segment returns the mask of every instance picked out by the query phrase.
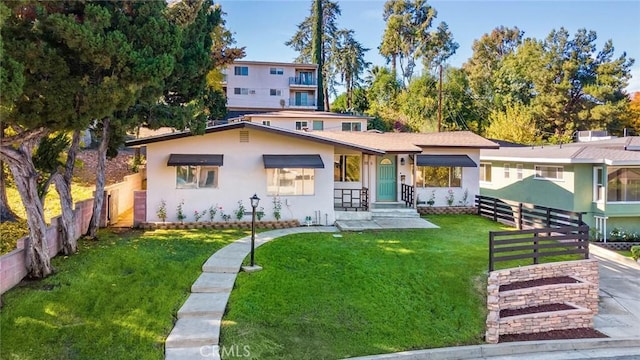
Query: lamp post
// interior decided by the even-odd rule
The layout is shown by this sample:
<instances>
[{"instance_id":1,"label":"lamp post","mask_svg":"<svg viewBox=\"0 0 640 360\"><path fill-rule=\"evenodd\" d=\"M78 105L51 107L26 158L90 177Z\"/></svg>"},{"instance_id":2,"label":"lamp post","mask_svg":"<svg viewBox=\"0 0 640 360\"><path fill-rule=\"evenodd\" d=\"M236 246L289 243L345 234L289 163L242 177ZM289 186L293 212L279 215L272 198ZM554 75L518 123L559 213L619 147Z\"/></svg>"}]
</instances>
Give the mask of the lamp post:
<instances>
[{"instance_id":1,"label":"lamp post","mask_svg":"<svg viewBox=\"0 0 640 360\"><path fill-rule=\"evenodd\" d=\"M259 203L260 199L257 195L258 194L253 193L255 194L251 198L250 196L250 201L252 208L252 212L251 235L251 246L250 265L252 268L255 267L254 257L255 241L255 227L256 213L256 209Z\"/></svg>"}]
</instances>

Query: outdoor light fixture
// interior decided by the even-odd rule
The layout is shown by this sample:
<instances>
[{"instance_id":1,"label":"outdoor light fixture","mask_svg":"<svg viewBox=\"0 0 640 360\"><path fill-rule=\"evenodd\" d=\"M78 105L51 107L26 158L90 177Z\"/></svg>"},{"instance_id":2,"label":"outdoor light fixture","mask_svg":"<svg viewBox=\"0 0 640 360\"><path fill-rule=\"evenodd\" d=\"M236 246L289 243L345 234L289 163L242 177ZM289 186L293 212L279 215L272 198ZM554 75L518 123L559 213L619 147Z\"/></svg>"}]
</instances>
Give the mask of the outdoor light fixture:
<instances>
[{"instance_id":1,"label":"outdoor light fixture","mask_svg":"<svg viewBox=\"0 0 640 360\"><path fill-rule=\"evenodd\" d=\"M400 163L403 167L405 164L405 159L406 158L402 157L400 159Z\"/></svg>"},{"instance_id":2,"label":"outdoor light fixture","mask_svg":"<svg viewBox=\"0 0 640 360\"><path fill-rule=\"evenodd\" d=\"M260 199L257 195L258 194L253 193L255 194L251 198L250 196L250 201L252 208L252 213L251 236L251 246L250 265L252 268L255 267L254 257L255 243L255 227L256 213L256 209L259 203Z\"/></svg>"}]
</instances>

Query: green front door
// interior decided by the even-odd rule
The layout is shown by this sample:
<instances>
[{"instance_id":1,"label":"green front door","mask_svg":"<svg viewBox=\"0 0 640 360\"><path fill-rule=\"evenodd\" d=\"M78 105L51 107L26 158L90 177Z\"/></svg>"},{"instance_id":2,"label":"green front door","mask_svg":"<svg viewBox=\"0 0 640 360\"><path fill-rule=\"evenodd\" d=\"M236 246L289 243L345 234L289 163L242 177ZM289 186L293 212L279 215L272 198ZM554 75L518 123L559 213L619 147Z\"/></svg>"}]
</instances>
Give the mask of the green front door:
<instances>
[{"instance_id":1,"label":"green front door","mask_svg":"<svg viewBox=\"0 0 640 360\"><path fill-rule=\"evenodd\" d=\"M385 155L387 156L377 158L377 196L376 201L396 201L396 172L395 155Z\"/></svg>"}]
</instances>

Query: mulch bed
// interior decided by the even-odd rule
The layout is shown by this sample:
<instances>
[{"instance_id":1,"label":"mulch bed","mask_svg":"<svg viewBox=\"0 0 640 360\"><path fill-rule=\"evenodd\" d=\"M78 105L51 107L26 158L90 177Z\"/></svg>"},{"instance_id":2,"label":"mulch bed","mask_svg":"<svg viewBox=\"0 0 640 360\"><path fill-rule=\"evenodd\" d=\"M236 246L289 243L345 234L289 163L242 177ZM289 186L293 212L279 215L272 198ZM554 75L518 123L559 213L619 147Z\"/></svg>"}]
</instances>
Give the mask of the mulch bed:
<instances>
[{"instance_id":1,"label":"mulch bed","mask_svg":"<svg viewBox=\"0 0 640 360\"><path fill-rule=\"evenodd\" d=\"M581 282L571 277L565 276L560 277L546 278L527 281L516 282L509 284L501 285L499 291L506 291L525 288L540 286L555 284L570 283L578 283Z\"/></svg>"},{"instance_id":2,"label":"mulch bed","mask_svg":"<svg viewBox=\"0 0 640 360\"><path fill-rule=\"evenodd\" d=\"M556 330L531 334L514 334L502 335L498 338L500 343L508 342L523 341L553 340L570 339L597 338L607 338L608 336L596 330L589 328L579 328L575 329Z\"/></svg>"},{"instance_id":3,"label":"mulch bed","mask_svg":"<svg viewBox=\"0 0 640 360\"><path fill-rule=\"evenodd\" d=\"M518 309L504 309L500 311L500 318L528 314L545 312L566 310L576 309L570 305L559 303L555 303L553 304L549 304L534 306Z\"/></svg>"}]
</instances>

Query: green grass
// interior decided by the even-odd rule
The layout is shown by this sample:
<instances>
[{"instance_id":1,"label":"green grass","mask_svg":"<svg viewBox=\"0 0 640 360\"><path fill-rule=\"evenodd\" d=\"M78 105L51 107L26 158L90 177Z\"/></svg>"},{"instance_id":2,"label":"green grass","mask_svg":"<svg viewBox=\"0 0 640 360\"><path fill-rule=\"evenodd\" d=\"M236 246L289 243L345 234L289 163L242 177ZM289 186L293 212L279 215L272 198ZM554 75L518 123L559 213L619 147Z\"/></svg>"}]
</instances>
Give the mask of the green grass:
<instances>
[{"instance_id":1,"label":"green grass","mask_svg":"<svg viewBox=\"0 0 640 360\"><path fill-rule=\"evenodd\" d=\"M201 265L214 252L234 240L247 235L244 231L234 230L222 231L198 230L142 232L134 231L119 233L102 230L99 241L81 241L79 254L68 257L61 256L52 260L57 272L43 281L24 283L3 295L2 316L0 320L0 358L8 359L163 359L163 342L173 326L175 314L190 292L190 287L201 272Z\"/></svg>"},{"instance_id":2,"label":"green grass","mask_svg":"<svg viewBox=\"0 0 640 360\"><path fill-rule=\"evenodd\" d=\"M629 250L616 250L614 251L621 255L626 257L631 258L631 251Z\"/></svg>"},{"instance_id":3,"label":"green grass","mask_svg":"<svg viewBox=\"0 0 640 360\"><path fill-rule=\"evenodd\" d=\"M222 349L248 349L252 357L258 359L330 359L417 349L482 343L485 329L485 316L488 231L505 229L500 225L476 216L432 216L431 220L442 228L436 229L342 233L341 239L328 234L303 234L287 236L260 247L256 253L256 262L265 268L260 273L239 273L224 319L221 334Z\"/></svg>"}]
</instances>

